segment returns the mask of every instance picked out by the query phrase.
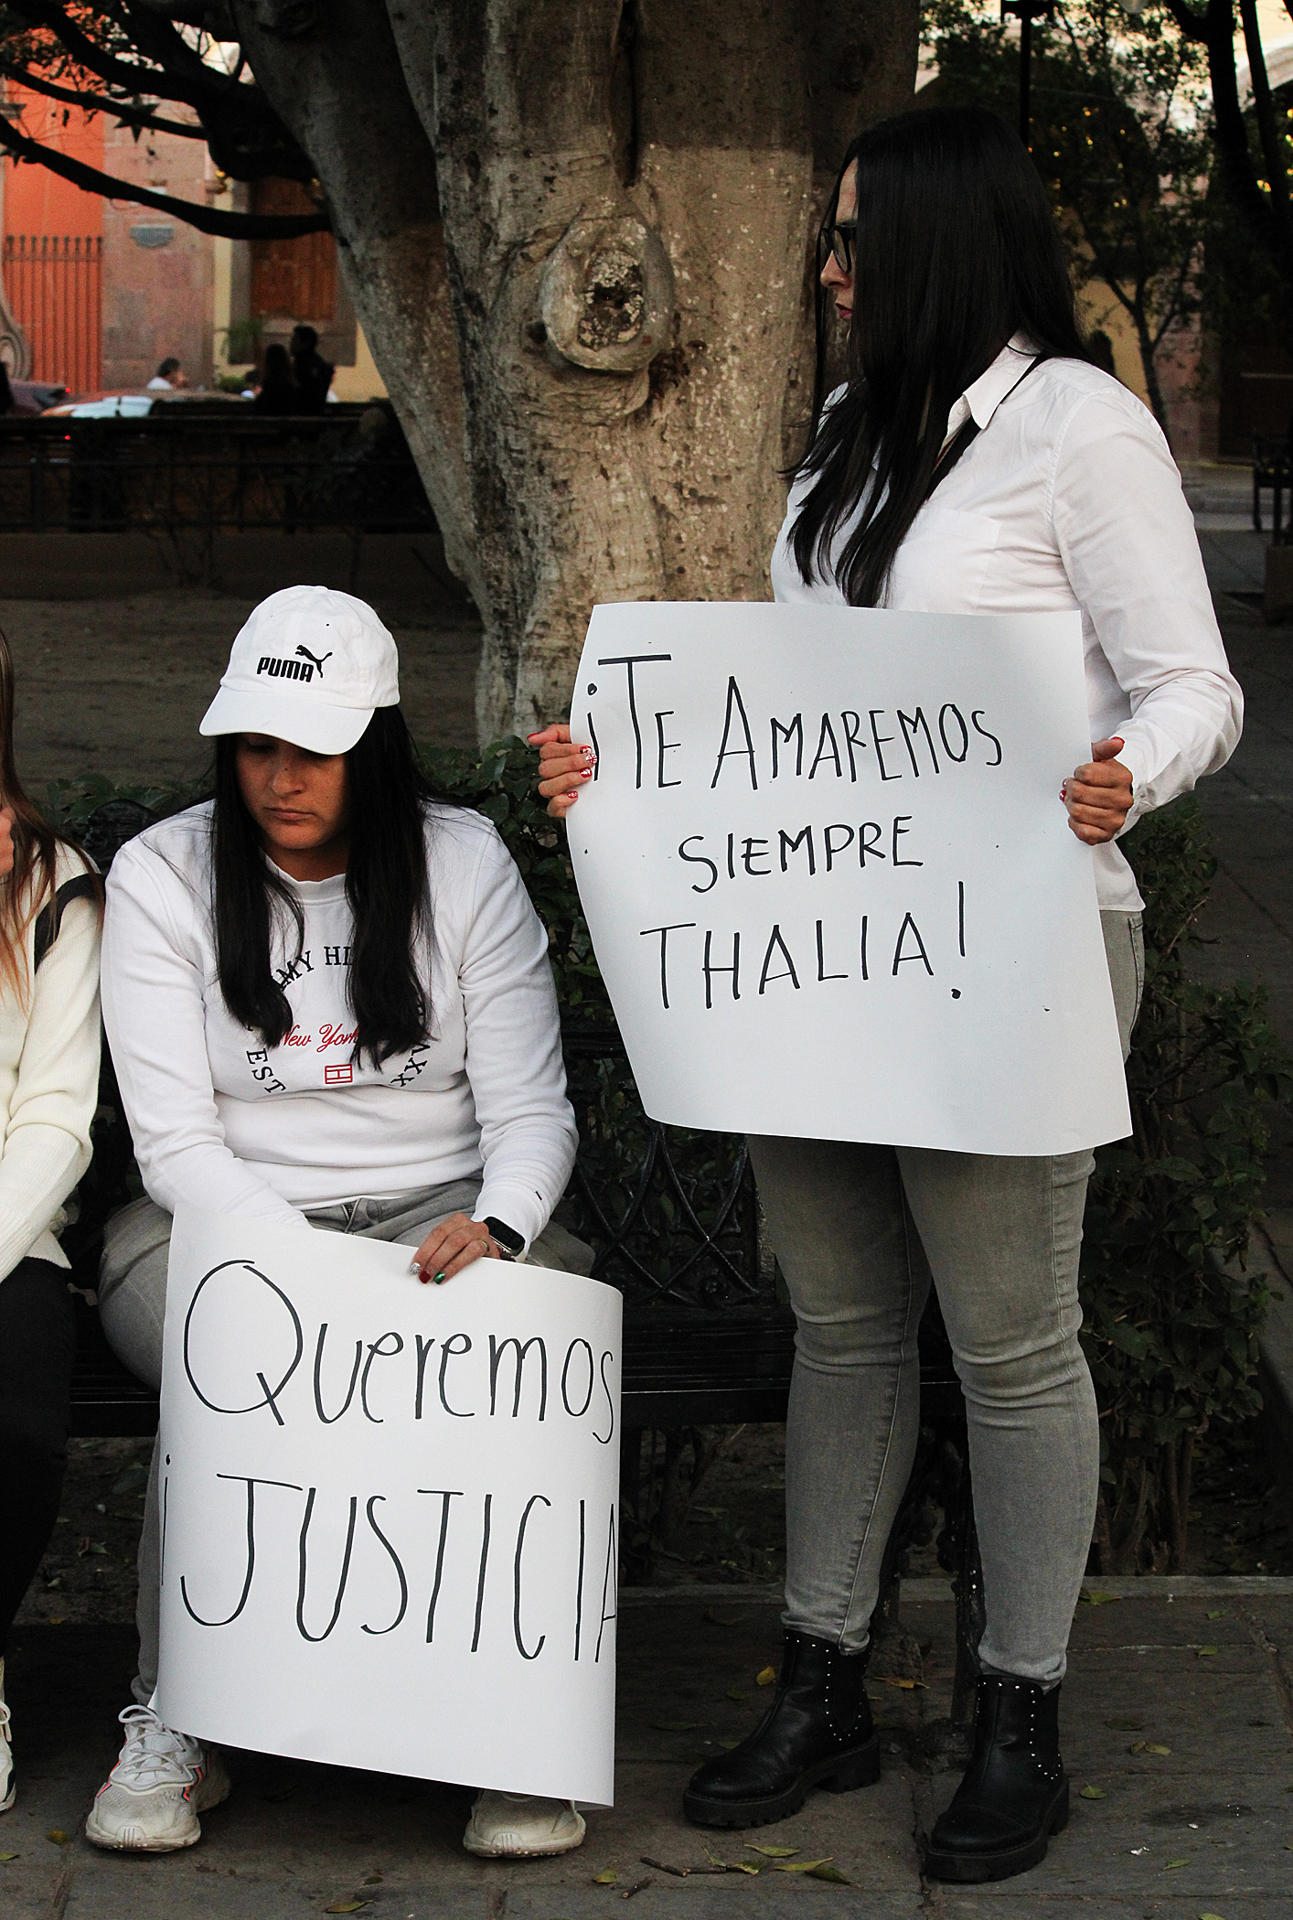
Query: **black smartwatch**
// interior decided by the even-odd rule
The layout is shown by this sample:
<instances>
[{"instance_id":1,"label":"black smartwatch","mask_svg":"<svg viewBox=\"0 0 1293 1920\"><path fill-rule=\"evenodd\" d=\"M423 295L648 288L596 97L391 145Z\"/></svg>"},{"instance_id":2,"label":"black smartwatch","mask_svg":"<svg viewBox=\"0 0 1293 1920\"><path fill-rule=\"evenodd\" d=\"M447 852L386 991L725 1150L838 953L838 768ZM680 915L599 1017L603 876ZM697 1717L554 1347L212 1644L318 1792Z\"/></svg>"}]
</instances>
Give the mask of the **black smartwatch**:
<instances>
[{"instance_id":1,"label":"black smartwatch","mask_svg":"<svg viewBox=\"0 0 1293 1920\"><path fill-rule=\"evenodd\" d=\"M514 1261L524 1252L525 1244L523 1237L507 1224L492 1216L486 1216L484 1222L497 1245L503 1258Z\"/></svg>"}]
</instances>

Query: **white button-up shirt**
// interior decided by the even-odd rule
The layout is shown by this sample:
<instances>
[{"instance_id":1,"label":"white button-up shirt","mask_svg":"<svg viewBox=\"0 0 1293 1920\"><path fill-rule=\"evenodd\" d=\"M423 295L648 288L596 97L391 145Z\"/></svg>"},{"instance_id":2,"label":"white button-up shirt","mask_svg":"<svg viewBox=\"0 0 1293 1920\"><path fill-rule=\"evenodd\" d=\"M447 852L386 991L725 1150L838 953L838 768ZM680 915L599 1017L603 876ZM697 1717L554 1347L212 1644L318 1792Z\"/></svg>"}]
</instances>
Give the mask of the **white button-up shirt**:
<instances>
[{"instance_id":1,"label":"white button-up shirt","mask_svg":"<svg viewBox=\"0 0 1293 1920\"><path fill-rule=\"evenodd\" d=\"M981 430L915 519L895 558L884 605L895 609L966 613L1078 610L1081 614L1091 739L1122 737L1119 759L1132 774L1134 802L1124 830L1225 763L1240 736L1243 695L1229 670L1180 477L1159 427L1144 406L1111 376L1075 359L1044 360L1016 387L1033 354L1018 336L955 404L948 419L948 438L971 416ZM809 481L793 487L770 566L777 601L840 604L844 598L835 578L803 582L788 540ZM1100 907L1133 911L1142 904L1131 869L1113 842L1093 850ZM831 550L837 558L855 522L842 525ZM1056 767L1056 790L1072 768Z\"/></svg>"}]
</instances>

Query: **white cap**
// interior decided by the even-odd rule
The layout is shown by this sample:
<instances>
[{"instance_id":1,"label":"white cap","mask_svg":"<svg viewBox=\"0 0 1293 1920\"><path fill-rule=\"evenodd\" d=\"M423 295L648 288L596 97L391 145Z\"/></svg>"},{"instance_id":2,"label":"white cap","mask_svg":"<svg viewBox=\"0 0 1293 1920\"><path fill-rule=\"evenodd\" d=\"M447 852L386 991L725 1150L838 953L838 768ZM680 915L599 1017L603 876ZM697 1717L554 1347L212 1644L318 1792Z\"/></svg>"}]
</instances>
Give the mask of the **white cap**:
<instances>
[{"instance_id":1,"label":"white cap","mask_svg":"<svg viewBox=\"0 0 1293 1920\"><path fill-rule=\"evenodd\" d=\"M320 586L298 585L274 593L255 608L234 641L220 688L200 724L200 734L256 733L279 738L323 755L347 752L360 739L375 709L398 704L398 655L392 636L368 604L344 592Z\"/></svg>"}]
</instances>

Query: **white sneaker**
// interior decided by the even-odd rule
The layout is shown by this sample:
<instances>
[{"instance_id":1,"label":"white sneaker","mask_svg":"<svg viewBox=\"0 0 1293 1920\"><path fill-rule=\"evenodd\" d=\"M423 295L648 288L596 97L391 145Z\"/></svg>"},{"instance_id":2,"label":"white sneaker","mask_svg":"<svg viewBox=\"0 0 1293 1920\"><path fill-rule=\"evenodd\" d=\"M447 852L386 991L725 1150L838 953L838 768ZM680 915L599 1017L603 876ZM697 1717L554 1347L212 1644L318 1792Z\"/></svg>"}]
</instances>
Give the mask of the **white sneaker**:
<instances>
[{"instance_id":1,"label":"white sneaker","mask_svg":"<svg viewBox=\"0 0 1293 1920\"><path fill-rule=\"evenodd\" d=\"M119 1717L126 1733L120 1757L97 1796L85 1826L86 1838L99 1847L150 1852L172 1851L193 1845L200 1837L198 1814L222 1802L229 1793L230 1783L218 1749L167 1727L150 1708L134 1705L123 1710Z\"/></svg>"},{"instance_id":2,"label":"white sneaker","mask_svg":"<svg viewBox=\"0 0 1293 1920\"><path fill-rule=\"evenodd\" d=\"M477 1796L462 1842L467 1851L482 1858L524 1858L557 1855L578 1848L585 1836L585 1822L572 1802L484 1789Z\"/></svg>"},{"instance_id":3,"label":"white sneaker","mask_svg":"<svg viewBox=\"0 0 1293 1920\"><path fill-rule=\"evenodd\" d=\"M10 1713L4 1698L5 1665L3 1656L0 1656L0 1814L7 1811L15 1804L16 1788L14 1781L10 1732Z\"/></svg>"}]
</instances>

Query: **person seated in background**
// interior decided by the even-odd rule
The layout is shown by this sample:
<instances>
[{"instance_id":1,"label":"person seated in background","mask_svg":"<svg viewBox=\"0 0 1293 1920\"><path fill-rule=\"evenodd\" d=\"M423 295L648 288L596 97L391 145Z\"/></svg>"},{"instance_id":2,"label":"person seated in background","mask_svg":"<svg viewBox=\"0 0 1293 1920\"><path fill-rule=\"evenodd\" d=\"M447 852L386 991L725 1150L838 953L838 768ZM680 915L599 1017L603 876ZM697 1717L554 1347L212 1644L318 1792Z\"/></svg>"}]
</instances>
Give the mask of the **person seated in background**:
<instances>
[{"instance_id":1,"label":"person seated in background","mask_svg":"<svg viewBox=\"0 0 1293 1920\"><path fill-rule=\"evenodd\" d=\"M187 388L190 383L179 359L170 355L161 361L154 376L148 381L146 390L150 391L173 390Z\"/></svg>"},{"instance_id":2,"label":"person seated in background","mask_svg":"<svg viewBox=\"0 0 1293 1920\"><path fill-rule=\"evenodd\" d=\"M281 343L272 343L265 350L261 378L254 395L254 407L260 413L272 416L289 416L305 410L301 405L288 351Z\"/></svg>"},{"instance_id":3,"label":"person seated in background","mask_svg":"<svg viewBox=\"0 0 1293 1920\"><path fill-rule=\"evenodd\" d=\"M314 328L304 324L297 324L291 337L290 354L297 391L297 411L303 414L323 413L328 400L334 369L318 352L318 335Z\"/></svg>"}]
</instances>

